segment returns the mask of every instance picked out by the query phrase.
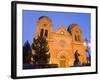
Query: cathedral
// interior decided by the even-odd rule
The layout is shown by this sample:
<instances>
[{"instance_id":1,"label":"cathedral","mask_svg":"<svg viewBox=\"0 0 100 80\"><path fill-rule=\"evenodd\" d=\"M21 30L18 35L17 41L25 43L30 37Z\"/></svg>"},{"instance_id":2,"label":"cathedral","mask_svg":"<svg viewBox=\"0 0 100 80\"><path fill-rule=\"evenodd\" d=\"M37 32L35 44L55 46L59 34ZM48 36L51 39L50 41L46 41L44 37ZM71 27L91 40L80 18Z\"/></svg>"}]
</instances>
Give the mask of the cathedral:
<instances>
[{"instance_id":1,"label":"cathedral","mask_svg":"<svg viewBox=\"0 0 100 80\"><path fill-rule=\"evenodd\" d=\"M41 16L38 20L36 26L36 30L35 37L38 37L41 33L46 36L46 38L48 42L50 55L50 59L49 64L57 64L59 68L60 67L66 67L73 66L74 64L75 59L74 55L77 50L78 52L80 56L79 55L79 60L80 64L84 64L87 63L86 56L86 47L84 45L84 40L82 36L82 31L78 25L76 24L70 24L67 29L63 26L59 27L54 33L53 31L53 27L54 27L52 23L52 21L49 17L45 16Z\"/></svg>"}]
</instances>

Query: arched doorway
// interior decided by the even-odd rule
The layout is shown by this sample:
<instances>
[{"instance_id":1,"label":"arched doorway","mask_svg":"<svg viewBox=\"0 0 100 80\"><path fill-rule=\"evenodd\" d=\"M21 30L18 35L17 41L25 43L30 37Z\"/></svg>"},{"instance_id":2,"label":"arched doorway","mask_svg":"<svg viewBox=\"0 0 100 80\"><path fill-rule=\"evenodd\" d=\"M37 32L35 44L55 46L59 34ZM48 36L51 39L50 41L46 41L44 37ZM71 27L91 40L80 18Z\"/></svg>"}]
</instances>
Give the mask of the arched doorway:
<instances>
[{"instance_id":1,"label":"arched doorway","mask_svg":"<svg viewBox=\"0 0 100 80\"><path fill-rule=\"evenodd\" d=\"M62 67L66 67L66 57L63 55L61 55L59 61L59 66Z\"/></svg>"},{"instance_id":2,"label":"arched doorway","mask_svg":"<svg viewBox=\"0 0 100 80\"><path fill-rule=\"evenodd\" d=\"M64 51L60 51L58 55L58 61L59 67L66 67L66 56Z\"/></svg>"}]
</instances>

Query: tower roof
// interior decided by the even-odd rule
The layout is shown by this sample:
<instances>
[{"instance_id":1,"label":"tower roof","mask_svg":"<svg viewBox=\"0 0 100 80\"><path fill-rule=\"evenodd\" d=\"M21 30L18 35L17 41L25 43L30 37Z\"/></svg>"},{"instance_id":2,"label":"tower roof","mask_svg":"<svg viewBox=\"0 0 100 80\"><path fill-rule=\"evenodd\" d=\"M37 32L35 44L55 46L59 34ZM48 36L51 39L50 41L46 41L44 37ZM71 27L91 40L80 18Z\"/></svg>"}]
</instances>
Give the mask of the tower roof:
<instances>
[{"instance_id":1,"label":"tower roof","mask_svg":"<svg viewBox=\"0 0 100 80\"><path fill-rule=\"evenodd\" d=\"M79 29L81 32L81 30L78 25L79 24L70 24L67 30L71 33L75 28Z\"/></svg>"},{"instance_id":2,"label":"tower roof","mask_svg":"<svg viewBox=\"0 0 100 80\"><path fill-rule=\"evenodd\" d=\"M45 18L51 21L51 19L47 16L42 16L37 19L39 20L44 19Z\"/></svg>"}]
</instances>

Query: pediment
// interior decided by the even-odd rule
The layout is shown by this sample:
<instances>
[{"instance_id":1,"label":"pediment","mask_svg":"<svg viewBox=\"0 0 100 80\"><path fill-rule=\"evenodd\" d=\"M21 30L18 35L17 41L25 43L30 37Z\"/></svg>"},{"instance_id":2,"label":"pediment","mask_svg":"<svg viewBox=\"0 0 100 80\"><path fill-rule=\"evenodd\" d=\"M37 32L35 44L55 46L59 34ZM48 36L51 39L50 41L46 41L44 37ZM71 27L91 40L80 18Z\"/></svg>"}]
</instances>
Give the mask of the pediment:
<instances>
[{"instance_id":1,"label":"pediment","mask_svg":"<svg viewBox=\"0 0 100 80\"><path fill-rule=\"evenodd\" d=\"M61 26L61 27L57 29L55 33L65 35L70 35L66 28L63 26Z\"/></svg>"}]
</instances>

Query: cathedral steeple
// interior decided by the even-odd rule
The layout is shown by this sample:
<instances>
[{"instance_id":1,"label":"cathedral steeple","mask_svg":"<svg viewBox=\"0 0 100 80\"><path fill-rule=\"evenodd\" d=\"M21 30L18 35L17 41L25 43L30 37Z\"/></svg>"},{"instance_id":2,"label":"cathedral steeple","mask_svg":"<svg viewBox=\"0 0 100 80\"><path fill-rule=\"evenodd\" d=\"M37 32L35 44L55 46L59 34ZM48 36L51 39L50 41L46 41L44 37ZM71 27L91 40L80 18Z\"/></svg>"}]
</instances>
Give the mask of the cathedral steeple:
<instances>
[{"instance_id":1,"label":"cathedral steeple","mask_svg":"<svg viewBox=\"0 0 100 80\"><path fill-rule=\"evenodd\" d=\"M42 35L48 38L50 33L51 31L52 33L52 22L49 17L45 16L41 16L38 20L37 23L36 36L36 37Z\"/></svg>"}]
</instances>

